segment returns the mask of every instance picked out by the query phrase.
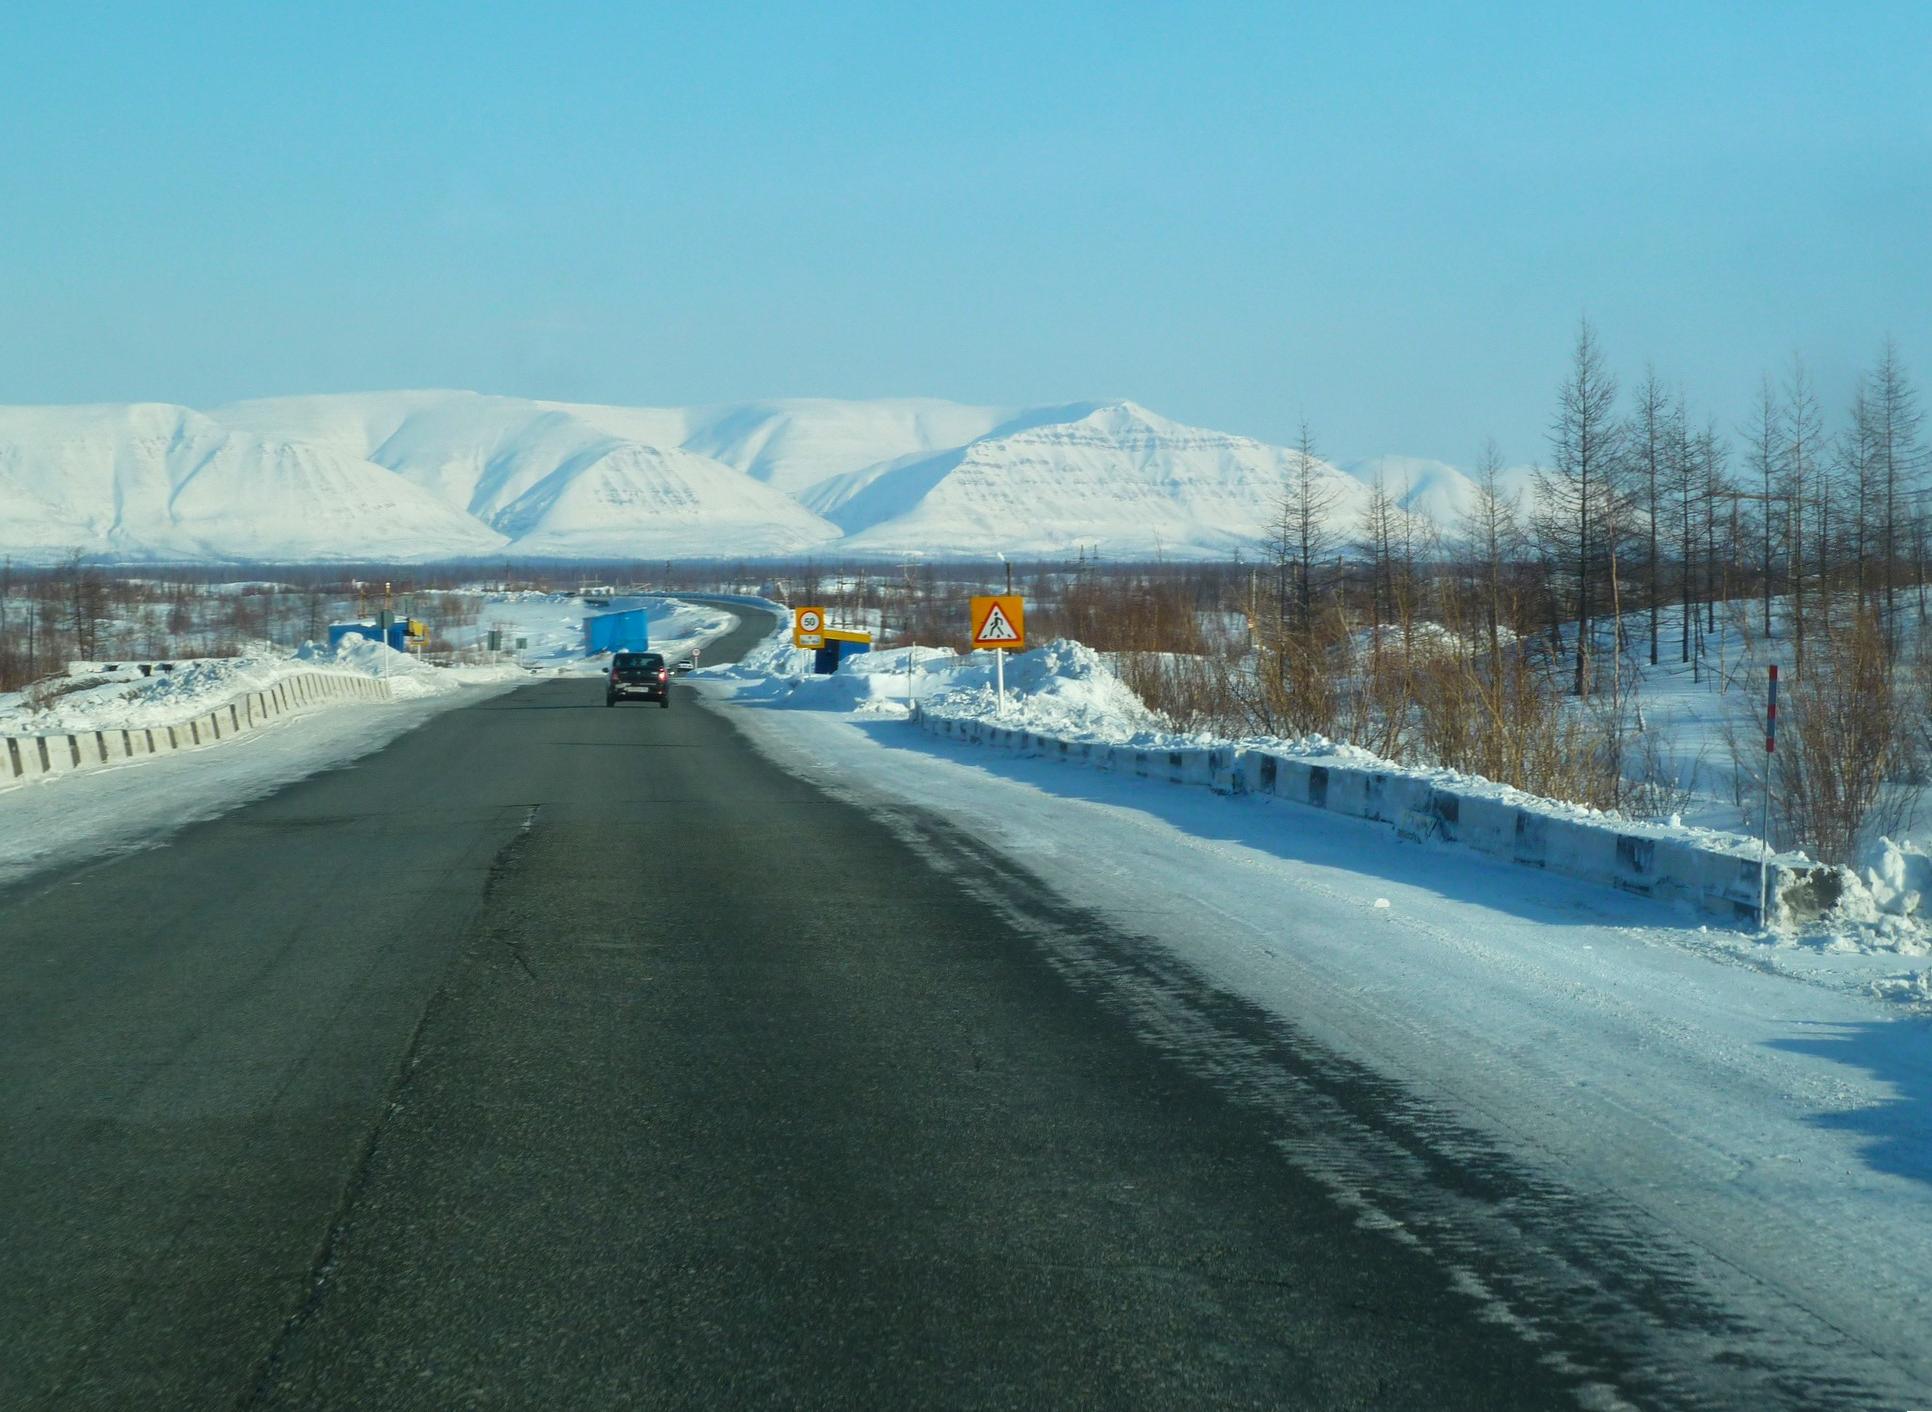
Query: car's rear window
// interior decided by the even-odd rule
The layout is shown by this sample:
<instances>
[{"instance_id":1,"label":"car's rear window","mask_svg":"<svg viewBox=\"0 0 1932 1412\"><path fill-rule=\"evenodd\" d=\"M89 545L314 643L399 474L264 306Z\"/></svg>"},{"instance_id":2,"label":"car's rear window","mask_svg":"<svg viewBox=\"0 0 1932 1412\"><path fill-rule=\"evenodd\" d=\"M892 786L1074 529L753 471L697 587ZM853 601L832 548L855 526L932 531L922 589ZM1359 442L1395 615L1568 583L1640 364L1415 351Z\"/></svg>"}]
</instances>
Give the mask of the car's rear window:
<instances>
[{"instance_id":1,"label":"car's rear window","mask_svg":"<svg viewBox=\"0 0 1932 1412\"><path fill-rule=\"evenodd\" d=\"M613 660L613 664L618 670L633 669L654 669L663 667L663 658L655 654L618 654Z\"/></svg>"}]
</instances>

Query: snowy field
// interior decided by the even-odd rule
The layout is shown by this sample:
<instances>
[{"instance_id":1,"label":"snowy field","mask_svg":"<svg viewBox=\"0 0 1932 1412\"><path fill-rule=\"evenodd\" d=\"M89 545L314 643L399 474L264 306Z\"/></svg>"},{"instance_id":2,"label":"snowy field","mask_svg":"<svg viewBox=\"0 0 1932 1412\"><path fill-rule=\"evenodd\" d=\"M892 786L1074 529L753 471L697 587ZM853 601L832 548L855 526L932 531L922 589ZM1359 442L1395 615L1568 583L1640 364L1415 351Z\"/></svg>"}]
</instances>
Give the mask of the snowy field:
<instances>
[{"instance_id":1,"label":"snowy field","mask_svg":"<svg viewBox=\"0 0 1932 1412\"><path fill-rule=\"evenodd\" d=\"M1044 886L1418 1099L1419 1143L1491 1154L1534 1177L1516 1196L1490 1204L1420 1180L1398 1211L1361 1204L1363 1152L1398 1168L1413 1161L1402 1141L1329 1111L1321 1137L1296 1139L1294 1155L1367 1221L1431 1249L1498 1318L1534 1331L1552 1290L1627 1324L1633 1341L1665 1341L1664 1361L1690 1368L1724 1358L1742 1388L1757 1368L1800 1367L1823 1387L1840 1374L1923 1400L1932 1387L1932 1012L1922 978L1893 1000L1874 987L1899 971L1899 954L1862 944L1705 928L1644 899L1397 838L1384 828L1281 803L1140 780L938 740L906 723L907 674L928 709L990 709L987 663L929 652L872 654L831 678L801 679L801 657L777 637L741 666L702 674L759 749L918 837L927 812L990 846L1026 885ZM1009 719L1046 729L1139 735L1159 728L1089 654L1056 645L1013 663ZM1594 1281L1592 1251L1607 1261L1641 1250L1682 1310L1658 1323ZM1212 1076L1246 1102L1283 1105L1285 1126L1303 1126L1325 1099L1222 1054ZM1158 1043L1185 1054L1171 1015L1132 1016ZM1515 1255L1479 1269L1475 1250ZM1551 1244L1551 1228L1572 1232L1573 1250Z\"/></svg>"}]
</instances>

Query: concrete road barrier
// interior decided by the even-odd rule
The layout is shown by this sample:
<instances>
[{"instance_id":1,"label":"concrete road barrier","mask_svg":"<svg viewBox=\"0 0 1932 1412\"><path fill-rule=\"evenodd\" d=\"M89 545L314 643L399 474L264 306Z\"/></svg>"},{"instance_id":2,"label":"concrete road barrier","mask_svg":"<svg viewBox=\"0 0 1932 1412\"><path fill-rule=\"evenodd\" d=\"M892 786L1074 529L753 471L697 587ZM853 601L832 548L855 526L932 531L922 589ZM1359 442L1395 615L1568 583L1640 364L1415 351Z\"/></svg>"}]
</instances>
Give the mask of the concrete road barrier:
<instances>
[{"instance_id":1,"label":"concrete road barrier","mask_svg":"<svg viewBox=\"0 0 1932 1412\"><path fill-rule=\"evenodd\" d=\"M1254 794L1385 825L1410 841L1473 851L1503 861L1670 902L1728 922L1763 926L1759 910L1761 868L1772 919L1795 922L1814 920L1830 910L1845 886L1844 870L1814 863L1800 854L1776 854L1763 864L1754 841L1720 835L1693 839L1660 826L1610 818L1580 818L1559 804L1456 787L1425 774L1233 747L1157 749L1068 740L1002 727L977 718L942 717L915 706L913 721L931 734L1021 754L1085 765L1135 777L1205 787L1226 795Z\"/></svg>"},{"instance_id":2,"label":"concrete road barrier","mask_svg":"<svg viewBox=\"0 0 1932 1412\"><path fill-rule=\"evenodd\" d=\"M180 721L160 725L68 733L0 737L0 790L71 773L109 768L151 756L208 748L256 732L283 719L335 704L393 699L389 682L339 672L305 671L283 679L267 690L247 690Z\"/></svg>"}]
</instances>

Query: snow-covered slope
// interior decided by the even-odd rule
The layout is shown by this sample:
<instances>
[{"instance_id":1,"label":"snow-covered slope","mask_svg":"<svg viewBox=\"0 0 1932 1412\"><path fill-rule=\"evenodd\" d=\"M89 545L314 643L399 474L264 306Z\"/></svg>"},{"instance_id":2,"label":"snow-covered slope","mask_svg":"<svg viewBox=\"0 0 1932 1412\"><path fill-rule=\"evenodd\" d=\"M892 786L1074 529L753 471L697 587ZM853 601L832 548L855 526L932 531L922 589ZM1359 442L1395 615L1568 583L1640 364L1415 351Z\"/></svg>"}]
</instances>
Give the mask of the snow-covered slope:
<instances>
[{"instance_id":1,"label":"snow-covered slope","mask_svg":"<svg viewBox=\"0 0 1932 1412\"><path fill-rule=\"evenodd\" d=\"M956 447L988 434L1015 415L1011 410L967 406L934 399L898 399L858 402L817 399L789 399L710 409L693 415L693 430L683 445L743 471L795 498L826 478L859 468Z\"/></svg>"},{"instance_id":2,"label":"snow-covered slope","mask_svg":"<svg viewBox=\"0 0 1932 1412\"><path fill-rule=\"evenodd\" d=\"M848 402L801 398L695 409L603 406L431 390L278 398L235 403L204 414L173 406L0 408L0 551L43 561L71 550L124 559L255 559L428 558L511 555L650 559L833 552L858 556L1036 554L1097 545L1106 556L1219 556L1260 546L1289 474L1290 452L1249 438L1177 423L1128 401L1009 410L916 399ZM1440 462L1384 457L1384 481L1423 517L1450 526L1471 492L1466 477ZM1323 464L1337 542L1356 538L1370 462L1350 476Z\"/></svg>"},{"instance_id":3,"label":"snow-covered slope","mask_svg":"<svg viewBox=\"0 0 1932 1412\"><path fill-rule=\"evenodd\" d=\"M1255 440L1175 423L1131 402L1119 402L987 437L960 449L896 465L855 486L848 495L817 501L821 512L848 531L844 547L857 552L966 554L1059 552L1086 543L1115 558L1161 553L1186 556L1223 555L1261 543L1289 475L1291 452ZM1353 523L1367 494L1361 483L1323 463L1320 469L1337 523Z\"/></svg>"},{"instance_id":4,"label":"snow-covered slope","mask_svg":"<svg viewBox=\"0 0 1932 1412\"><path fill-rule=\"evenodd\" d=\"M685 414L675 409L626 408L544 402L463 392L430 391L272 399L232 404L210 414L227 425L329 445L379 464L486 522L566 464L593 450L629 443L661 447L678 447L686 436Z\"/></svg>"},{"instance_id":5,"label":"snow-covered slope","mask_svg":"<svg viewBox=\"0 0 1932 1412\"><path fill-rule=\"evenodd\" d=\"M1478 491L1474 482L1457 468L1441 461L1409 456L1387 455L1349 463L1344 469L1365 485L1373 485L1379 476L1386 492L1401 508L1446 528L1453 527L1473 505Z\"/></svg>"},{"instance_id":6,"label":"snow-covered slope","mask_svg":"<svg viewBox=\"0 0 1932 1412\"><path fill-rule=\"evenodd\" d=\"M188 408L163 404L0 409L0 549L38 558L75 549L128 559L310 559L451 557L495 552L505 540L482 523L380 466L334 446L266 437L231 428Z\"/></svg>"},{"instance_id":7,"label":"snow-covered slope","mask_svg":"<svg viewBox=\"0 0 1932 1412\"><path fill-rule=\"evenodd\" d=\"M662 558L799 553L836 536L837 529L782 494L717 461L676 448L662 449L631 442L607 441L570 458L491 518L494 525L511 537L516 552L546 557Z\"/></svg>"}]
</instances>

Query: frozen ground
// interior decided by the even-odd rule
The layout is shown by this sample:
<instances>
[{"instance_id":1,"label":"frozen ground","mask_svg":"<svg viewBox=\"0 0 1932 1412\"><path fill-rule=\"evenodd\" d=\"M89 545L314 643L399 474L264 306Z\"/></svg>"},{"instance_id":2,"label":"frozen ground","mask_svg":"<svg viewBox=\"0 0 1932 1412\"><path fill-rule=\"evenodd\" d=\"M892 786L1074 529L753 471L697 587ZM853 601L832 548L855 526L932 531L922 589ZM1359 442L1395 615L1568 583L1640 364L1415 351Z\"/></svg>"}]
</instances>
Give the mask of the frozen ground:
<instances>
[{"instance_id":1,"label":"frozen ground","mask_svg":"<svg viewBox=\"0 0 1932 1412\"><path fill-rule=\"evenodd\" d=\"M940 741L904 722L905 656L884 651L842 681L794 682L791 650L776 641L738 670L705 674L757 747L917 836L908 807L937 814L989 844L1014 872L1097 912L1124 933L1262 1007L1330 1053L1385 1077L1419 1102L1417 1124L1448 1122L1417 1142L1499 1154L1536 1177L1493 1204L1421 1177L1396 1210L1363 1203L1371 1161L1424 1171L1416 1151L1334 1113L1331 1137L1294 1153L1366 1220L1429 1247L1503 1318L1531 1329L1550 1298L1585 1302L1636 1341L1661 1341L1674 1364L1734 1367L1738 1388L1780 1365L1801 1382L1765 1382L1801 1405L1851 1381L1882 1389L1901 1406L1932 1403L1932 1017L1874 992L1900 958L1695 927L1650 901L1399 839L1382 828L1291 806L1132 779ZM1044 719L1132 731L1147 723L1110 717L1111 687L1073 660L1055 678ZM1324 1100L1224 1055L1214 1076L1246 1100L1318 1112ZM912 662L922 700L973 699L984 663L949 664L936 656ZM1633 1255L1653 1267L1655 1306L1601 1285L1591 1268ZM1179 1051L1171 1016L1139 1015L1134 1021ZM1907 972L1898 987L1925 996L1923 973ZM1477 1255L1513 1251L1495 1266Z\"/></svg>"}]
</instances>

